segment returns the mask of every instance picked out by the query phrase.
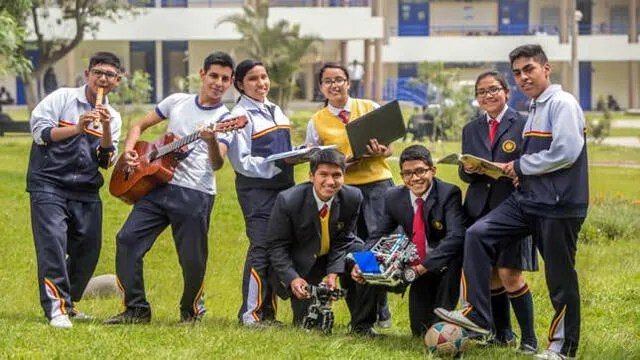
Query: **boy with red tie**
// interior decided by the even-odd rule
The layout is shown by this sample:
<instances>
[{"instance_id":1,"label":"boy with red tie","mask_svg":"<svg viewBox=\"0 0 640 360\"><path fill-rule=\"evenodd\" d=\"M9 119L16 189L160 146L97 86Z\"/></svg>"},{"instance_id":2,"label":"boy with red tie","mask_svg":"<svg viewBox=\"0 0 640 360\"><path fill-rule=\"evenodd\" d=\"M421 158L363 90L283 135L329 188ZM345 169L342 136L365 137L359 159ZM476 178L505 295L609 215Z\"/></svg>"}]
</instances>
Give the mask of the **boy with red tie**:
<instances>
[{"instance_id":1,"label":"boy with red tie","mask_svg":"<svg viewBox=\"0 0 640 360\"><path fill-rule=\"evenodd\" d=\"M398 226L402 226L406 233L413 234L412 240L416 247L421 260L412 267L419 276L411 285L409 293L409 313L412 335L421 336L438 320L433 313L434 308L439 307L454 309L458 299L462 252L465 229L465 217L462 207L461 190L456 186L435 178L436 172L429 150L421 145L412 145L404 150L400 156L401 175L405 185L389 189L385 195L385 208L377 229L367 241L366 246L369 248L383 236L393 233ZM352 276L358 283L365 283L356 264L352 272Z\"/></svg>"}]
</instances>

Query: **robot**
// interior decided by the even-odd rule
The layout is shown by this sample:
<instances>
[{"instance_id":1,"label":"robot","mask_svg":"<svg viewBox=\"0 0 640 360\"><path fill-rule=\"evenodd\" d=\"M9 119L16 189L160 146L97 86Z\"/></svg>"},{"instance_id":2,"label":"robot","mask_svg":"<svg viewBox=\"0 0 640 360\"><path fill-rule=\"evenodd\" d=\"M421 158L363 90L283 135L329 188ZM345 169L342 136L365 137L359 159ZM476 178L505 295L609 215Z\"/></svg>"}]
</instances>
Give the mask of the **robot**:
<instances>
[{"instance_id":1,"label":"robot","mask_svg":"<svg viewBox=\"0 0 640 360\"><path fill-rule=\"evenodd\" d=\"M311 295L311 302L307 314L303 320L303 328L308 330L317 329L321 331L325 334L331 335L334 321L334 314L331 306L333 301L337 300L346 296L347 291L343 289L328 289L324 283L320 283L318 286L308 285L305 290Z\"/></svg>"},{"instance_id":2,"label":"robot","mask_svg":"<svg viewBox=\"0 0 640 360\"><path fill-rule=\"evenodd\" d=\"M372 247L370 251L352 253L347 256L355 261L358 265L364 279L369 283L389 288L393 288L403 284L406 285L414 281L417 277L416 272L412 269L411 264L415 261L419 259L415 245L411 241L409 237L403 234L394 234L394 235L383 237Z\"/></svg>"}]
</instances>

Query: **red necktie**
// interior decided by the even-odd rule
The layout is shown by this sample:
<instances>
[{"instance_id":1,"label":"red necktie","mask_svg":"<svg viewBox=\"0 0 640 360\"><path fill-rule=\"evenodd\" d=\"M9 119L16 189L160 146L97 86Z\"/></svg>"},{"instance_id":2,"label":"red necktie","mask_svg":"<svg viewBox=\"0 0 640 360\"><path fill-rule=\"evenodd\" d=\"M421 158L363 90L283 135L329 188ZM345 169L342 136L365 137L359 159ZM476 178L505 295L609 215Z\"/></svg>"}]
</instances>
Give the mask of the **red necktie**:
<instances>
[{"instance_id":1,"label":"red necktie","mask_svg":"<svg viewBox=\"0 0 640 360\"><path fill-rule=\"evenodd\" d=\"M323 218L327 215L328 209L328 207L326 203L325 203L321 209L320 208L319 215L322 219Z\"/></svg>"},{"instance_id":2,"label":"red necktie","mask_svg":"<svg viewBox=\"0 0 640 360\"><path fill-rule=\"evenodd\" d=\"M493 144L493 142L494 142L497 129L499 122L495 119L491 119L489 120L490 130L489 134L490 138L490 144L494 145Z\"/></svg>"},{"instance_id":3,"label":"red necktie","mask_svg":"<svg viewBox=\"0 0 640 360\"><path fill-rule=\"evenodd\" d=\"M424 200L421 198L416 198L416 211L414 215L413 224L413 236L412 241L416 248L420 260L414 261L413 265L417 265L421 263L426 257L426 243L425 222L423 210L424 208Z\"/></svg>"},{"instance_id":4,"label":"red necktie","mask_svg":"<svg viewBox=\"0 0 640 360\"><path fill-rule=\"evenodd\" d=\"M349 112L345 110L342 110L338 115L338 116L344 124L347 124L349 121Z\"/></svg>"}]
</instances>

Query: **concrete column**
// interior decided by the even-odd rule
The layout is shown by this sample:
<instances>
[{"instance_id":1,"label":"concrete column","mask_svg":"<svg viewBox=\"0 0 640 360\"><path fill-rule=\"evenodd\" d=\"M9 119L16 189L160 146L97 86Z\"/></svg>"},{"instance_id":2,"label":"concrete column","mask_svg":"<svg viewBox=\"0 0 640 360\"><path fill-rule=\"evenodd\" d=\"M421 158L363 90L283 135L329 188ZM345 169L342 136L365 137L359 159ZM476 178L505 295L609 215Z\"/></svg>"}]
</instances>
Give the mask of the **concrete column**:
<instances>
[{"instance_id":1,"label":"concrete column","mask_svg":"<svg viewBox=\"0 0 640 360\"><path fill-rule=\"evenodd\" d=\"M160 102L163 98L163 86L164 88L163 79L163 50L162 41L156 39L155 44L155 60L156 74L155 73L156 80L156 100L155 98L156 103Z\"/></svg>"},{"instance_id":2,"label":"concrete column","mask_svg":"<svg viewBox=\"0 0 640 360\"><path fill-rule=\"evenodd\" d=\"M638 79L640 74L640 62L636 61L628 61L629 67L629 103L628 107L634 109L640 108L640 101L638 93L639 89Z\"/></svg>"},{"instance_id":3,"label":"concrete column","mask_svg":"<svg viewBox=\"0 0 640 360\"><path fill-rule=\"evenodd\" d=\"M381 102L383 98L384 78L384 71L382 59L382 53L383 39L376 39L374 43L375 62L374 69L375 93L374 97L377 102ZM383 7L383 0L372 0L372 16L377 17L381 17L383 20L383 29L386 25L384 24Z\"/></svg>"},{"instance_id":4,"label":"concrete column","mask_svg":"<svg viewBox=\"0 0 640 360\"><path fill-rule=\"evenodd\" d=\"M306 96L305 100L308 101L313 101L313 97L314 87L316 80L315 75L313 71L313 64L311 64L307 66L307 71L304 72L305 80L305 92Z\"/></svg>"},{"instance_id":5,"label":"concrete column","mask_svg":"<svg viewBox=\"0 0 640 360\"><path fill-rule=\"evenodd\" d=\"M575 98L580 101L579 67L578 46L579 37L579 33L578 24L579 20L576 15L577 7L577 0L571 0L570 12L571 16L570 20L571 28L571 57L572 79L572 92Z\"/></svg>"},{"instance_id":6,"label":"concrete column","mask_svg":"<svg viewBox=\"0 0 640 360\"><path fill-rule=\"evenodd\" d=\"M382 58L382 39L376 39L374 45L375 59L374 72L375 90L375 94L374 98L376 102L381 102L383 98L384 76L384 72Z\"/></svg>"},{"instance_id":7,"label":"concrete column","mask_svg":"<svg viewBox=\"0 0 640 360\"><path fill-rule=\"evenodd\" d=\"M560 0L560 20L559 28L560 44L564 44L568 43L568 24L573 22L574 17L573 12L570 15L569 10L569 0Z\"/></svg>"},{"instance_id":8,"label":"concrete column","mask_svg":"<svg viewBox=\"0 0 640 360\"><path fill-rule=\"evenodd\" d=\"M629 23L628 32L628 43L638 43L637 20L637 0L629 0L629 10L628 19L629 17L628 25Z\"/></svg>"},{"instance_id":9,"label":"concrete column","mask_svg":"<svg viewBox=\"0 0 640 360\"><path fill-rule=\"evenodd\" d=\"M371 46L371 40L366 39L368 40L364 40L364 76L363 81L364 85L364 98L368 99L372 99L372 90L371 92L372 78L373 67L370 50Z\"/></svg>"},{"instance_id":10,"label":"concrete column","mask_svg":"<svg viewBox=\"0 0 640 360\"><path fill-rule=\"evenodd\" d=\"M76 58L75 54L76 52L74 48L66 55L64 59L65 71L65 85L68 87L76 87Z\"/></svg>"},{"instance_id":11,"label":"concrete column","mask_svg":"<svg viewBox=\"0 0 640 360\"><path fill-rule=\"evenodd\" d=\"M347 67L349 63L348 52L348 45L347 47L348 42L345 40L341 40L340 43L340 62L342 66Z\"/></svg>"}]
</instances>

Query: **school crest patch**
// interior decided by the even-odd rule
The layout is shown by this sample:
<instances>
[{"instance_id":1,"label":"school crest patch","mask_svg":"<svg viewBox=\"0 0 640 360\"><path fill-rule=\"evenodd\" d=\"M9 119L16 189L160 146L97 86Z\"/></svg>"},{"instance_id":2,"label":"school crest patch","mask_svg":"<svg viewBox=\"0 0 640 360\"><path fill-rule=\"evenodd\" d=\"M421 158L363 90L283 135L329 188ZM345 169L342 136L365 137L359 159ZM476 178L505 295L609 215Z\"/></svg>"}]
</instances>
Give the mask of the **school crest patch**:
<instances>
[{"instance_id":1,"label":"school crest patch","mask_svg":"<svg viewBox=\"0 0 640 360\"><path fill-rule=\"evenodd\" d=\"M515 151L516 147L517 147L515 142L512 140L507 140L502 143L502 148L504 152L509 153Z\"/></svg>"},{"instance_id":2,"label":"school crest patch","mask_svg":"<svg viewBox=\"0 0 640 360\"><path fill-rule=\"evenodd\" d=\"M437 230L442 230L443 228L443 223L435 219L434 218L431 222L432 227Z\"/></svg>"}]
</instances>

